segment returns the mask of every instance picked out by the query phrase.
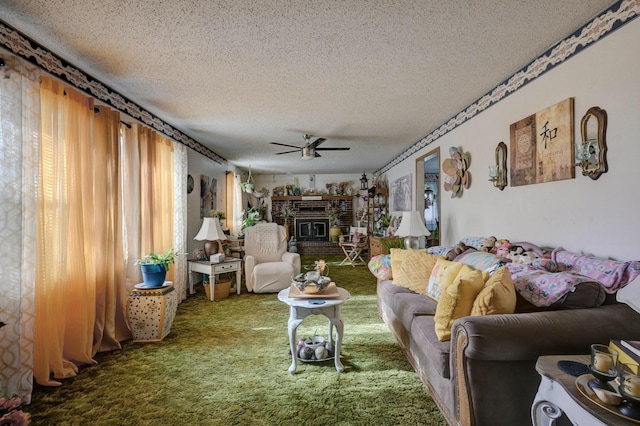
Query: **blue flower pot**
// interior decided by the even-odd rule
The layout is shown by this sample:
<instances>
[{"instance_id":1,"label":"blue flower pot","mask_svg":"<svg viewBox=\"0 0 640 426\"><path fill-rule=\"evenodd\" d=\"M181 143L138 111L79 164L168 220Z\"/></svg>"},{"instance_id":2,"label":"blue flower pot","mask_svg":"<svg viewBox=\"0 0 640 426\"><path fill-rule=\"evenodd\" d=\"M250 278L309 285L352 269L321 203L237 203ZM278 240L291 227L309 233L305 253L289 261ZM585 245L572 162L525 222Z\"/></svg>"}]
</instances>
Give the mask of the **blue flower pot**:
<instances>
[{"instance_id":1,"label":"blue flower pot","mask_svg":"<svg viewBox=\"0 0 640 426\"><path fill-rule=\"evenodd\" d=\"M162 287L165 281L166 275L166 270L164 265L160 264L141 264L141 269L145 286L149 288Z\"/></svg>"}]
</instances>

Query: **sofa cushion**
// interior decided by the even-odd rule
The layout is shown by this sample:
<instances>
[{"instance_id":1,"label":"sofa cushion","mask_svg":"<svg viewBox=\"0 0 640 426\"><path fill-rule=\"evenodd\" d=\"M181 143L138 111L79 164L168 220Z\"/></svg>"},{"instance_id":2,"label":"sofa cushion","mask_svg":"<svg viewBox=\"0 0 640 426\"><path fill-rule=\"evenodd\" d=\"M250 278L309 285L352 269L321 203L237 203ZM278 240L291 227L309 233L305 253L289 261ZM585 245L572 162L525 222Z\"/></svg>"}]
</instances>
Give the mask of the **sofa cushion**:
<instances>
[{"instance_id":1,"label":"sofa cushion","mask_svg":"<svg viewBox=\"0 0 640 426\"><path fill-rule=\"evenodd\" d=\"M509 272L508 268L503 266L496 271L487 281L475 300L470 315L477 315L509 314L515 312L516 304L516 293L513 281Z\"/></svg>"},{"instance_id":2,"label":"sofa cushion","mask_svg":"<svg viewBox=\"0 0 640 426\"><path fill-rule=\"evenodd\" d=\"M421 316L433 316L436 309L436 302L424 295L401 293L394 295L390 305L391 310L394 312L396 320L401 324L401 327L396 327L397 334L401 341L400 343L405 347L409 347L409 331L414 320Z\"/></svg>"},{"instance_id":3,"label":"sofa cushion","mask_svg":"<svg viewBox=\"0 0 640 426\"><path fill-rule=\"evenodd\" d=\"M437 307L437 302L425 295L412 293L397 293L392 296L391 301L388 301L389 306L400 316L409 315L434 315ZM409 325L410 321L404 324Z\"/></svg>"},{"instance_id":4,"label":"sofa cushion","mask_svg":"<svg viewBox=\"0 0 640 426\"><path fill-rule=\"evenodd\" d=\"M482 271L473 269L465 264L460 270L453 282L445 285L442 289L435 313L435 331L437 336L440 341L446 341L451 339L451 329L455 320L464 316L468 316L471 312L473 304L477 296L484 287L484 281Z\"/></svg>"},{"instance_id":5,"label":"sofa cushion","mask_svg":"<svg viewBox=\"0 0 640 426\"><path fill-rule=\"evenodd\" d=\"M427 253L423 251L414 250L410 250L405 256L399 270L396 270L393 275L393 280L394 284L409 288L417 293L424 294L428 285L431 273L439 257Z\"/></svg>"},{"instance_id":6,"label":"sofa cushion","mask_svg":"<svg viewBox=\"0 0 640 426\"><path fill-rule=\"evenodd\" d=\"M440 375L445 378L450 379L450 364L449 366L451 342L447 341L443 342L439 340L435 332L435 321L433 316L415 316L411 326L410 332L412 343L410 347L420 348L412 353L421 365L428 365Z\"/></svg>"},{"instance_id":7,"label":"sofa cushion","mask_svg":"<svg viewBox=\"0 0 640 426\"><path fill-rule=\"evenodd\" d=\"M389 253L372 257L368 263L368 268L375 277L380 280L388 280L392 279L392 272Z\"/></svg>"},{"instance_id":8,"label":"sofa cushion","mask_svg":"<svg viewBox=\"0 0 640 426\"><path fill-rule=\"evenodd\" d=\"M395 294L402 293L407 293L415 295L416 293L404 287L398 286L393 284L392 280L379 280L377 288L378 299L379 299L388 304L392 299Z\"/></svg>"},{"instance_id":9,"label":"sofa cushion","mask_svg":"<svg viewBox=\"0 0 640 426\"><path fill-rule=\"evenodd\" d=\"M445 284L452 283L460 270L464 266L462 263L450 261L440 258L437 261L431 273L426 291L426 295L437 301L440 297L441 291Z\"/></svg>"}]
</instances>

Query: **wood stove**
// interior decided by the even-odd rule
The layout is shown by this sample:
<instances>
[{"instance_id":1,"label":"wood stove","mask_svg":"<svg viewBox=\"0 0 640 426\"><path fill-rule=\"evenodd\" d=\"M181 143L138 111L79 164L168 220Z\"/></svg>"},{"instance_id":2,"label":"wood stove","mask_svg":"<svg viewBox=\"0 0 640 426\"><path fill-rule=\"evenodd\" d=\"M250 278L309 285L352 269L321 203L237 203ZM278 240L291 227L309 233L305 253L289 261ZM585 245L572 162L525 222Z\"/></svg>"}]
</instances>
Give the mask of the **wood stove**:
<instances>
[{"instance_id":1,"label":"wood stove","mask_svg":"<svg viewBox=\"0 0 640 426\"><path fill-rule=\"evenodd\" d=\"M329 218L295 218L295 237L297 241L329 241Z\"/></svg>"}]
</instances>

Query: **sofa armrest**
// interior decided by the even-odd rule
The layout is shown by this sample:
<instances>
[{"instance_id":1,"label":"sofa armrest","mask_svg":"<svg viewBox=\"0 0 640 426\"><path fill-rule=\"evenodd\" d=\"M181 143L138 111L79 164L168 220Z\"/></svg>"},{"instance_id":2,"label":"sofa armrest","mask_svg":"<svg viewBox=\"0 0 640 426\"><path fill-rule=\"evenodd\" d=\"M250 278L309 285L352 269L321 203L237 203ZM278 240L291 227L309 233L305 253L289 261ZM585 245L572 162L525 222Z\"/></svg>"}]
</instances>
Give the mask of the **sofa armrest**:
<instances>
[{"instance_id":1,"label":"sofa armrest","mask_svg":"<svg viewBox=\"0 0 640 426\"><path fill-rule=\"evenodd\" d=\"M300 273L301 267L301 262L300 255L297 253L285 252L282 256L282 260L289 263L293 265L294 271L294 275L296 275Z\"/></svg>"},{"instance_id":2,"label":"sofa armrest","mask_svg":"<svg viewBox=\"0 0 640 426\"><path fill-rule=\"evenodd\" d=\"M249 292L253 292L253 282L252 277L254 268L257 263L257 259L251 255L245 255L243 261L244 261L245 277L245 284Z\"/></svg>"},{"instance_id":3,"label":"sofa armrest","mask_svg":"<svg viewBox=\"0 0 640 426\"><path fill-rule=\"evenodd\" d=\"M592 343L608 344L610 339L627 339L640 340L640 330L637 326L640 315L625 304L613 304L596 308L499 315L462 317L453 324L450 360L454 385L454 412L459 425L471 425L483 423L495 415L493 406L487 405L486 394L495 399L509 399L509 395L519 392L519 401L510 403L509 410L502 413L504 424L523 424L522 419L527 416L540 379L534 368L538 356L553 354L588 354Z\"/></svg>"},{"instance_id":4,"label":"sofa armrest","mask_svg":"<svg viewBox=\"0 0 640 426\"><path fill-rule=\"evenodd\" d=\"M492 361L525 360L536 360L540 355L555 354L569 354L588 353L591 344L596 343L608 344L611 339L640 339L640 330L637 326L640 315L625 304L613 304L595 308L484 316L464 317L455 322L452 331L453 336L463 335L455 330L463 327L466 341L464 356L470 359Z\"/></svg>"}]
</instances>

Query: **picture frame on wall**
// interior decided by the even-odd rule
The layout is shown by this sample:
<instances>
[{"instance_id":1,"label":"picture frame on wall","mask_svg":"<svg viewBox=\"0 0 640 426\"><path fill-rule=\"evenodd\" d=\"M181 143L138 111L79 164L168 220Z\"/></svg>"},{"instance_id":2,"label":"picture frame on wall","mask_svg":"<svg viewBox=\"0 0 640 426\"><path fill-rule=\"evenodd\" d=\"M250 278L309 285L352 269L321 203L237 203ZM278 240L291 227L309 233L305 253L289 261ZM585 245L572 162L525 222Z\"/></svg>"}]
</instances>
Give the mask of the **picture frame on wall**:
<instances>
[{"instance_id":1,"label":"picture frame on wall","mask_svg":"<svg viewBox=\"0 0 640 426\"><path fill-rule=\"evenodd\" d=\"M511 174L510 178L511 186L517 186L555 181L575 178L574 131L574 98L568 98L560 102L510 125L510 143L511 157L510 162Z\"/></svg>"},{"instance_id":2,"label":"picture frame on wall","mask_svg":"<svg viewBox=\"0 0 640 426\"><path fill-rule=\"evenodd\" d=\"M391 191L391 205L393 211L410 211L412 203L412 175L408 174L393 181L390 189Z\"/></svg>"}]
</instances>

